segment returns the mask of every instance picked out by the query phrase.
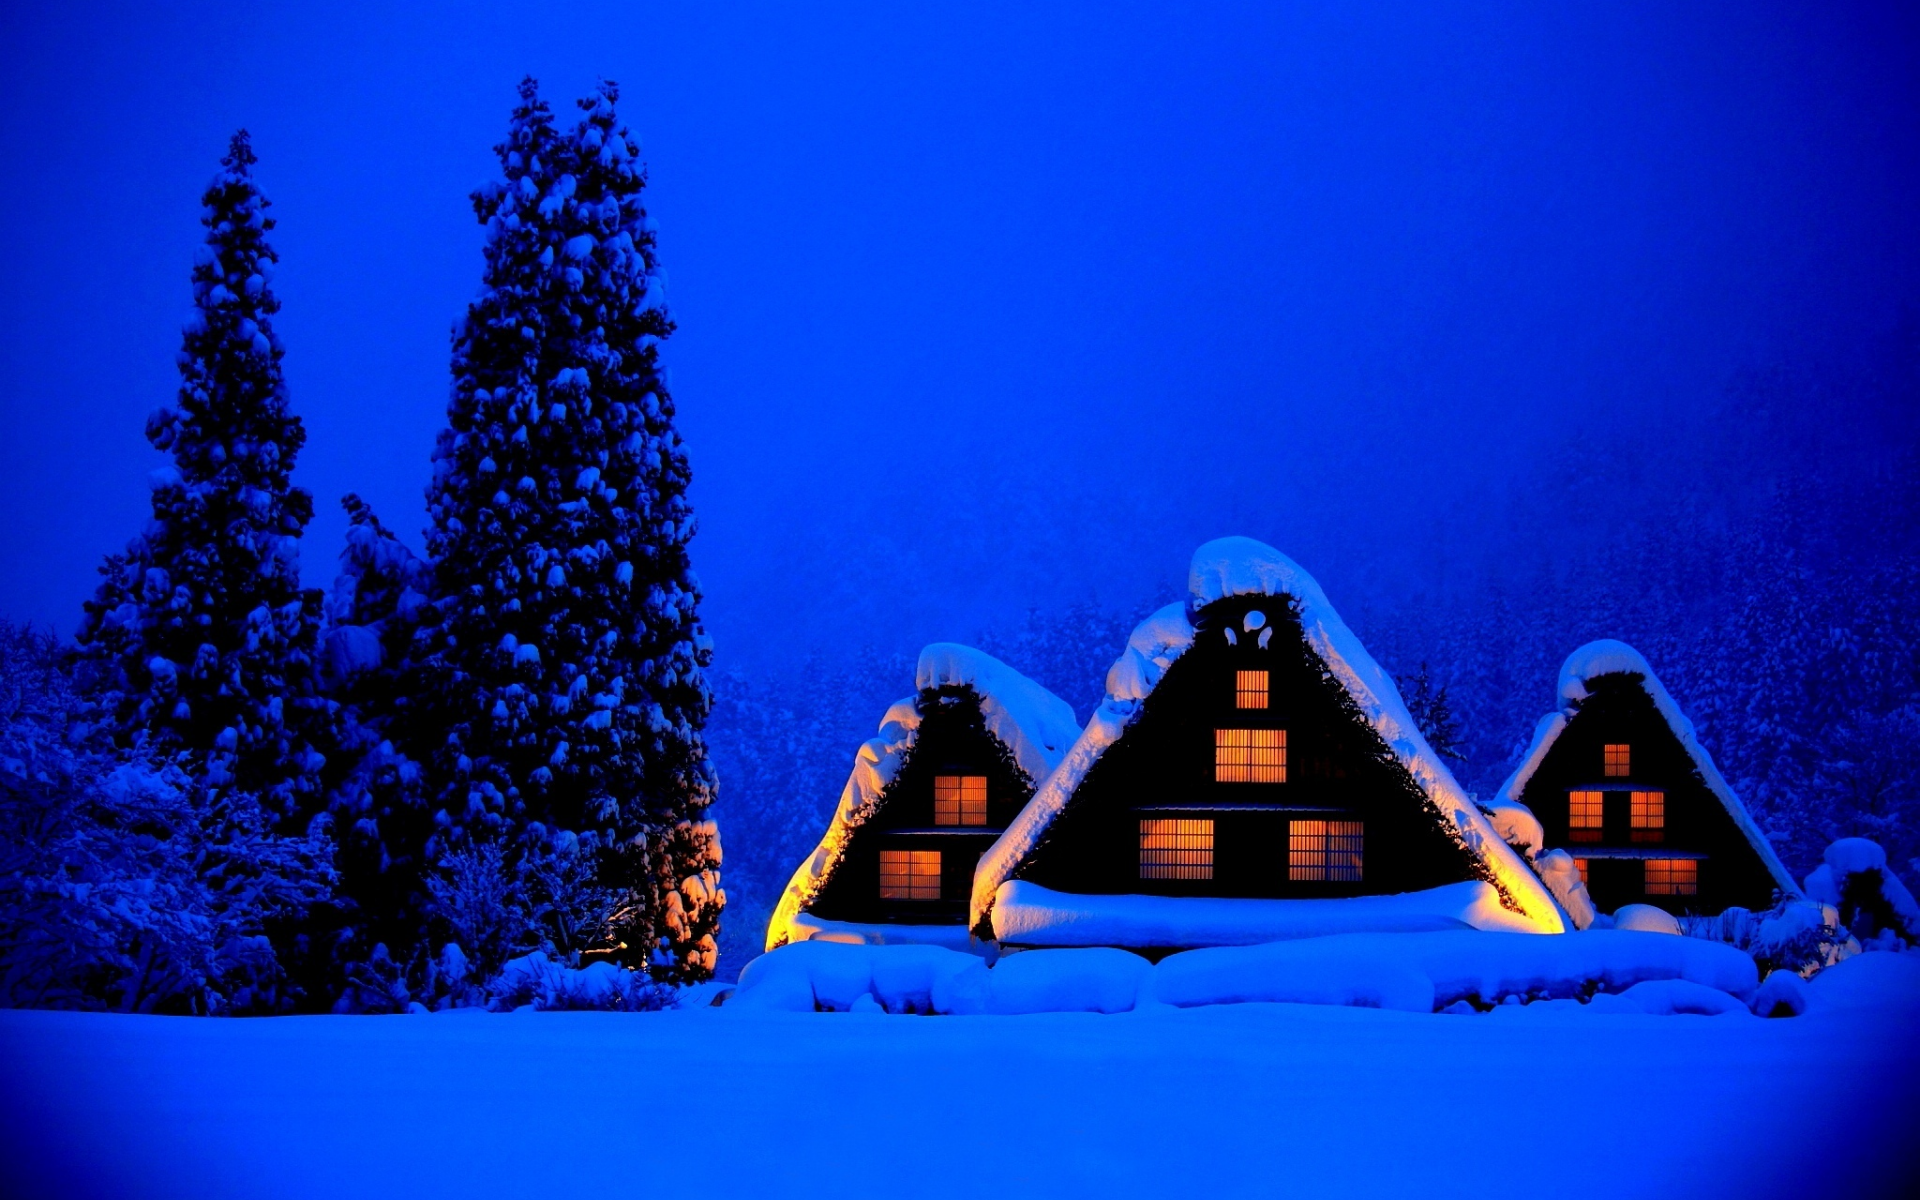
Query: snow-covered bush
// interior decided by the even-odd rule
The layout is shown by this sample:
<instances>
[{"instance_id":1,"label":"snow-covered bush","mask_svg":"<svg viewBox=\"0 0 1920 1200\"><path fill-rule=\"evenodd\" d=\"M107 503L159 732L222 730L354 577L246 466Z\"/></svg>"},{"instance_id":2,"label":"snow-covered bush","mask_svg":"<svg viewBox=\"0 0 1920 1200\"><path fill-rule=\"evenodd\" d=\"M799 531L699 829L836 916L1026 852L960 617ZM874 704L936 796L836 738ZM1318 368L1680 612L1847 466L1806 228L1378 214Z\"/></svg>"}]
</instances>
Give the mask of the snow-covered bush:
<instances>
[{"instance_id":1,"label":"snow-covered bush","mask_svg":"<svg viewBox=\"0 0 1920 1200\"><path fill-rule=\"evenodd\" d=\"M1822 864L1809 874L1803 883L1809 897L1836 908L1841 923L1862 943L1876 948L1893 949L1920 944L1920 907L1909 890L1889 866L1882 846L1868 839L1855 837L1836 840L1825 851Z\"/></svg>"},{"instance_id":2,"label":"snow-covered bush","mask_svg":"<svg viewBox=\"0 0 1920 1200\"><path fill-rule=\"evenodd\" d=\"M538 952L511 960L487 987L492 1008L511 1009L530 1006L538 1010L577 1010L635 1012L656 1011L677 1006L675 989L650 980L645 973L626 969L604 959L580 968L569 968Z\"/></svg>"},{"instance_id":3,"label":"snow-covered bush","mask_svg":"<svg viewBox=\"0 0 1920 1200\"><path fill-rule=\"evenodd\" d=\"M273 833L273 818L248 791L206 788L176 761L120 755L81 719L89 711L77 695L51 638L0 622L0 1005L108 1009L133 1012L279 1011L293 1002L265 932L327 897L332 880L328 841L318 833L289 837Z\"/></svg>"},{"instance_id":4,"label":"snow-covered bush","mask_svg":"<svg viewBox=\"0 0 1920 1200\"><path fill-rule=\"evenodd\" d=\"M1752 955L1763 975L1785 969L1806 978L1858 952L1859 945L1839 922L1836 911L1830 906L1790 897L1781 897L1772 909L1758 914L1737 906L1716 915L1679 918L1682 934L1731 945Z\"/></svg>"}]
</instances>

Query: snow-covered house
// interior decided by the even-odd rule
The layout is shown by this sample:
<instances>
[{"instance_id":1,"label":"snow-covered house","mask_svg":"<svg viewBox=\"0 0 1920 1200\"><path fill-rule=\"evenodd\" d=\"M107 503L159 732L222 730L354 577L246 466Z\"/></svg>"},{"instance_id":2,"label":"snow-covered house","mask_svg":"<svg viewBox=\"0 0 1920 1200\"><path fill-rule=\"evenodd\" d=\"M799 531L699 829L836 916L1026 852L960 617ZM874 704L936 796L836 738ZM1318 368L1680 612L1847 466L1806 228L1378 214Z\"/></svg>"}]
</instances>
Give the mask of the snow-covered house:
<instances>
[{"instance_id":1,"label":"snow-covered house","mask_svg":"<svg viewBox=\"0 0 1920 1200\"><path fill-rule=\"evenodd\" d=\"M1074 746L984 858L975 874L970 918L976 934L1006 946L1109 945L1150 952L1346 931L1481 928L1560 932L1566 918L1540 880L1494 830L1420 734L1394 684L1340 619L1313 578L1283 554L1250 538L1225 538L1201 546L1192 560L1187 601L1164 608L1139 625L1107 677L1107 696Z\"/></svg>"},{"instance_id":2,"label":"snow-covered house","mask_svg":"<svg viewBox=\"0 0 1920 1200\"><path fill-rule=\"evenodd\" d=\"M1674 914L1719 912L1731 906L1765 909L1776 891L1799 895L1795 882L1696 738L1693 726L1640 653L1622 642L1602 639L1580 647L1564 663L1557 683L1561 707L1540 720L1528 753L1489 807L1510 810L1521 806L1537 818L1544 847L1571 855L1595 907L1606 912L1630 903L1651 904Z\"/></svg>"},{"instance_id":3,"label":"snow-covered house","mask_svg":"<svg viewBox=\"0 0 1920 1200\"><path fill-rule=\"evenodd\" d=\"M796 869L769 922L767 949L815 938L859 942L967 945L967 902L976 862L1028 800L1038 782L1051 773L1081 732L1070 705L1004 663L970 647L941 642L924 648L916 665L915 694L889 707L876 737L863 744L829 827L818 846Z\"/></svg>"}]
</instances>

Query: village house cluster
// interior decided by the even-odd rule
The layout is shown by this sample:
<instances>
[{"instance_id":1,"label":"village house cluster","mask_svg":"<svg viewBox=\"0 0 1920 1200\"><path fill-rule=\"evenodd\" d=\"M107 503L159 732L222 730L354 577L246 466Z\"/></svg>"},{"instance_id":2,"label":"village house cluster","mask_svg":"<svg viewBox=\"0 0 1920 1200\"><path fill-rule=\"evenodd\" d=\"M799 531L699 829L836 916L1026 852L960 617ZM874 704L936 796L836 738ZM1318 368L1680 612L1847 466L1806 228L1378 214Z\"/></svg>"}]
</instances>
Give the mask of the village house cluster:
<instances>
[{"instance_id":1,"label":"village house cluster","mask_svg":"<svg viewBox=\"0 0 1920 1200\"><path fill-rule=\"evenodd\" d=\"M768 949L803 940L989 948L1115 946L1157 957L1180 950L1333 933L1481 929L1557 933L1586 928L1626 905L1651 905L1676 916L1763 907L1800 890L1697 740L1692 727L1643 657L1620 641L1594 641L1571 654L1559 678L1560 707L1543 718L1521 767L1484 805L1464 791L1422 735L1394 684L1338 616L1313 578L1279 551L1247 538L1225 538L1201 546L1191 562L1188 598L1152 614L1135 629L1107 677L1105 699L1082 729L1068 704L992 656L953 643L928 646L916 665L915 694L888 709L876 737L863 744L829 829L789 882L767 930Z\"/></svg>"}]
</instances>

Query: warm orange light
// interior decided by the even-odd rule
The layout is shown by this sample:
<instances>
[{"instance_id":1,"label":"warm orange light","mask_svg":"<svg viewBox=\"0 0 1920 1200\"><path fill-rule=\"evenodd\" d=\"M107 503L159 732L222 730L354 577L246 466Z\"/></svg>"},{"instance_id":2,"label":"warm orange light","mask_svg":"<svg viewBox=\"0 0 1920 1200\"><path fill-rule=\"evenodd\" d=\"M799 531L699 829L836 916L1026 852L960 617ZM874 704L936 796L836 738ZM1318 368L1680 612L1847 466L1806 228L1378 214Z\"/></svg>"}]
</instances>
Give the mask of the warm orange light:
<instances>
[{"instance_id":1,"label":"warm orange light","mask_svg":"<svg viewBox=\"0 0 1920 1200\"><path fill-rule=\"evenodd\" d=\"M1646 860L1645 865L1645 892L1649 895L1693 895L1698 893L1698 862L1693 860Z\"/></svg>"},{"instance_id":2,"label":"warm orange light","mask_svg":"<svg viewBox=\"0 0 1920 1200\"><path fill-rule=\"evenodd\" d=\"M1214 825L1213 820L1173 819L1141 819L1140 824L1140 879L1211 879L1213 875Z\"/></svg>"},{"instance_id":3,"label":"warm orange light","mask_svg":"<svg viewBox=\"0 0 1920 1200\"><path fill-rule=\"evenodd\" d=\"M1575 842L1600 842L1604 816L1604 792L1596 790L1575 790L1569 792L1569 839Z\"/></svg>"},{"instance_id":4,"label":"warm orange light","mask_svg":"<svg viewBox=\"0 0 1920 1200\"><path fill-rule=\"evenodd\" d=\"M1300 820L1289 822L1289 878L1293 880L1337 881L1360 881L1363 874L1364 825L1360 821Z\"/></svg>"},{"instance_id":5,"label":"warm orange light","mask_svg":"<svg viewBox=\"0 0 1920 1200\"><path fill-rule=\"evenodd\" d=\"M1603 772L1606 777L1627 777L1630 773L1630 744L1604 744L1603 749Z\"/></svg>"},{"instance_id":6,"label":"warm orange light","mask_svg":"<svg viewBox=\"0 0 1920 1200\"><path fill-rule=\"evenodd\" d=\"M987 778L982 775L941 775L934 778L934 819L937 826L984 826L987 822Z\"/></svg>"},{"instance_id":7,"label":"warm orange light","mask_svg":"<svg viewBox=\"0 0 1920 1200\"><path fill-rule=\"evenodd\" d=\"M1216 782L1233 782L1285 783L1287 770L1286 730L1216 729Z\"/></svg>"},{"instance_id":8,"label":"warm orange light","mask_svg":"<svg viewBox=\"0 0 1920 1200\"><path fill-rule=\"evenodd\" d=\"M1664 840L1664 791L1633 791L1631 795L1631 837L1634 842L1658 843Z\"/></svg>"},{"instance_id":9,"label":"warm orange light","mask_svg":"<svg viewBox=\"0 0 1920 1200\"><path fill-rule=\"evenodd\" d=\"M1575 858L1574 860L1578 873L1580 882L1584 885L1588 883L1589 860L1585 858Z\"/></svg>"},{"instance_id":10,"label":"warm orange light","mask_svg":"<svg viewBox=\"0 0 1920 1200\"><path fill-rule=\"evenodd\" d=\"M1236 707L1240 709L1265 709L1269 707L1270 684L1268 670L1242 670L1236 672Z\"/></svg>"},{"instance_id":11,"label":"warm orange light","mask_svg":"<svg viewBox=\"0 0 1920 1200\"><path fill-rule=\"evenodd\" d=\"M882 850L880 854L880 895L882 899L917 900L940 900L941 855L939 851L905 850Z\"/></svg>"}]
</instances>

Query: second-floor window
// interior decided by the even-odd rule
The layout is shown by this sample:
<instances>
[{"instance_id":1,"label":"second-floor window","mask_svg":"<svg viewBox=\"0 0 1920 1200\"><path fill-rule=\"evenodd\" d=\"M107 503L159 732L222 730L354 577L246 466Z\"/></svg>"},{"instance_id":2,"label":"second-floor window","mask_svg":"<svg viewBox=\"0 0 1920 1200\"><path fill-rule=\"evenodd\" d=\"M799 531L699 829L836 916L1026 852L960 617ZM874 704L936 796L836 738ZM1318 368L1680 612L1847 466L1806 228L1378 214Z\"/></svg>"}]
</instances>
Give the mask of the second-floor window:
<instances>
[{"instance_id":1,"label":"second-floor window","mask_svg":"<svg viewBox=\"0 0 1920 1200\"><path fill-rule=\"evenodd\" d=\"M1287 778L1287 746L1285 730L1216 729L1216 782L1285 783Z\"/></svg>"},{"instance_id":2,"label":"second-floor window","mask_svg":"<svg viewBox=\"0 0 1920 1200\"><path fill-rule=\"evenodd\" d=\"M1665 824L1664 791L1633 791L1630 795L1630 816L1631 840L1635 842L1654 843L1663 841Z\"/></svg>"},{"instance_id":3,"label":"second-floor window","mask_svg":"<svg viewBox=\"0 0 1920 1200\"><path fill-rule=\"evenodd\" d=\"M1597 842L1601 840L1604 817L1604 792L1596 790L1574 790L1569 792L1569 840L1575 842Z\"/></svg>"},{"instance_id":4,"label":"second-floor window","mask_svg":"<svg viewBox=\"0 0 1920 1200\"><path fill-rule=\"evenodd\" d=\"M1240 709L1265 709L1269 707L1270 684L1268 670L1241 670L1236 672L1235 706Z\"/></svg>"},{"instance_id":5,"label":"second-floor window","mask_svg":"<svg viewBox=\"0 0 1920 1200\"><path fill-rule=\"evenodd\" d=\"M1609 778L1624 778L1630 774L1630 744L1603 744L1603 775Z\"/></svg>"},{"instance_id":6,"label":"second-floor window","mask_svg":"<svg viewBox=\"0 0 1920 1200\"><path fill-rule=\"evenodd\" d=\"M983 775L936 775L934 781L934 822L940 826L984 826L987 822L987 778Z\"/></svg>"},{"instance_id":7,"label":"second-floor window","mask_svg":"<svg viewBox=\"0 0 1920 1200\"><path fill-rule=\"evenodd\" d=\"M905 850L882 850L880 854L880 895L882 899L909 900L938 900L941 896L941 855L939 851Z\"/></svg>"}]
</instances>

